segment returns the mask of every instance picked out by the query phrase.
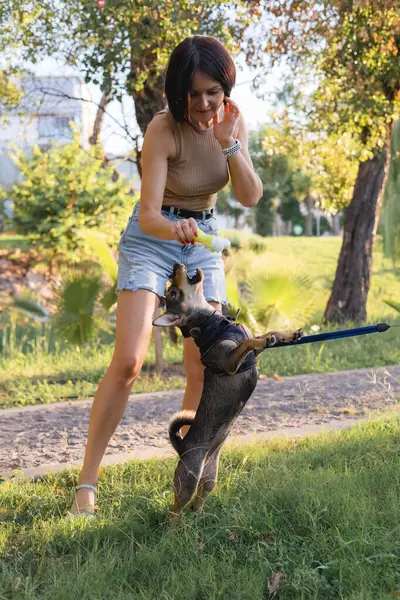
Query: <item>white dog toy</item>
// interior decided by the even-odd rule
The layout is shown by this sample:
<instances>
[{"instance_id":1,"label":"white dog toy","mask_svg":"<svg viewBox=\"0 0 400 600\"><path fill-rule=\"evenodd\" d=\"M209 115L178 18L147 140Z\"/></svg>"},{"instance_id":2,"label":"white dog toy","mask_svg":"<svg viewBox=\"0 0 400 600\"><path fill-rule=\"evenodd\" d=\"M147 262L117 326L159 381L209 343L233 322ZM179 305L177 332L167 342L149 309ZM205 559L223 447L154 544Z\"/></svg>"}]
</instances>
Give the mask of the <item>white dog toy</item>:
<instances>
[{"instance_id":1,"label":"white dog toy","mask_svg":"<svg viewBox=\"0 0 400 600\"><path fill-rule=\"evenodd\" d=\"M230 247L231 243L228 239L213 235L206 234L202 230L198 230L198 235L195 237L195 241L203 244L213 252L221 252L222 250Z\"/></svg>"}]
</instances>

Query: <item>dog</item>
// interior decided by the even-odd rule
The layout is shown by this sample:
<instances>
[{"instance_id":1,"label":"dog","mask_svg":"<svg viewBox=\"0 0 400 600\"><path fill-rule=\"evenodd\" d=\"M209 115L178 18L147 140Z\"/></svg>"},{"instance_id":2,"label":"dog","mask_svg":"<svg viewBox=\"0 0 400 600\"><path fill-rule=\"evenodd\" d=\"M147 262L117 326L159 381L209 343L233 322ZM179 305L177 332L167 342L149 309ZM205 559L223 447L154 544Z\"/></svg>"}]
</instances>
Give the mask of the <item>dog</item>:
<instances>
[{"instance_id":1,"label":"dog","mask_svg":"<svg viewBox=\"0 0 400 600\"><path fill-rule=\"evenodd\" d=\"M174 502L169 511L169 521L176 521L184 507L188 505L195 511L202 511L207 495L214 489L217 480L220 450L233 424L254 391L258 377L256 358L261 352L279 342L289 343L301 339L301 329L292 333L270 332L254 338L245 326L235 323L235 319L224 316L206 301L203 292L203 271L199 268L193 276L189 276L184 264L174 264L171 285L166 293L166 311L152 322L156 326L177 326L185 337L192 337L199 348L202 362L205 368L203 391L197 411L182 411L173 416L169 426L169 435L171 443L179 455L179 460L174 476ZM188 424L191 428L184 437L179 436L180 429Z\"/></svg>"}]
</instances>

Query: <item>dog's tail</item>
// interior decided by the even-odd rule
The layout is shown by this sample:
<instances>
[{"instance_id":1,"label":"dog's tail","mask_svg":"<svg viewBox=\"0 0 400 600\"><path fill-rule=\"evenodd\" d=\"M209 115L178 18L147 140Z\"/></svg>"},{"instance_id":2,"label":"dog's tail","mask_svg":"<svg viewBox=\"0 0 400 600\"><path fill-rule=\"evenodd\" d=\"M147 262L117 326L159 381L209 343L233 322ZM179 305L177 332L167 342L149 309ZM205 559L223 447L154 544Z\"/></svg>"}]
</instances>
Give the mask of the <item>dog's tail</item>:
<instances>
[{"instance_id":1,"label":"dog's tail","mask_svg":"<svg viewBox=\"0 0 400 600\"><path fill-rule=\"evenodd\" d=\"M181 427L188 425L192 425L195 417L196 412L191 410L184 410L175 414L170 422L169 427L169 435L172 446L174 447L178 454L180 454L181 446L183 439L179 434Z\"/></svg>"}]
</instances>

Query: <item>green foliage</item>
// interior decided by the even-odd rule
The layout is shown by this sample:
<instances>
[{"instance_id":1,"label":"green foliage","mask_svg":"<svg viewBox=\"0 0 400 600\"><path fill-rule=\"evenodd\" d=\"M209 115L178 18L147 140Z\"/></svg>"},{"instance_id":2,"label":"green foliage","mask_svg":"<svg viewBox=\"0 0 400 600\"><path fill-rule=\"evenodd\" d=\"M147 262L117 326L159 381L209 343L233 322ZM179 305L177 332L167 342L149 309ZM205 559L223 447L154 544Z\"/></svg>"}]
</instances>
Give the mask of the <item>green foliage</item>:
<instances>
[{"instance_id":1,"label":"green foliage","mask_svg":"<svg viewBox=\"0 0 400 600\"><path fill-rule=\"evenodd\" d=\"M54 315L50 315L47 310L36 301L29 297L20 296L15 299L11 307L22 311L34 319L51 323L57 339L79 346L85 345L98 335L101 330L106 331L111 329L110 314L116 302L117 268L117 262L103 235L97 231L85 230L79 233L88 245L96 262L84 262L74 268L62 268L61 273L61 278L55 290L56 296L56 303ZM104 282L104 273L109 282Z\"/></svg>"},{"instance_id":2,"label":"green foliage","mask_svg":"<svg viewBox=\"0 0 400 600\"><path fill-rule=\"evenodd\" d=\"M11 106L15 106L17 105L21 95L20 91L11 78L11 73L0 68L0 105Z\"/></svg>"},{"instance_id":3,"label":"green foliage","mask_svg":"<svg viewBox=\"0 0 400 600\"><path fill-rule=\"evenodd\" d=\"M281 193L283 200L293 206L294 197L299 203L310 199L319 208L335 213L349 204L351 200L359 162L360 151L358 146L347 133L340 135L336 133L326 134L325 130L317 134L313 131L313 127L291 121L285 111L280 115L274 114L275 126L263 129L262 150L273 160L286 160L286 171ZM301 222L297 214L296 222Z\"/></svg>"},{"instance_id":4,"label":"green foliage","mask_svg":"<svg viewBox=\"0 0 400 600\"><path fill-rule=\"evenodd\" d=\"M257 328L259 332L276 328L281 324L286 328L297 328L309 320L315 309L313 305L313 298L314 294L310 294L311 280L305 276L299 276L293 273L267 273L263 270L253 270L246 292L250 309L258 325Z\"/></svg>"},{"instance_id":5,"label":"green foliage","mask_svg":"<svg viewBox=\"0 0 400 600\"><path fill-rule=\"evenodd\" d=\"M305 229L305 218L301 212L300 208L300 204L296 197L294 190L292 178L290 178L285 185L283 192L277 211L284 222L291 222L293 226L296 225L301 225L303 232Z\"/></svg>"},{"instance_id":6,"label":"green foliage","mask_svg":"<svg viewBox=\"0 0 400 600\"><path fill-rule=\"evenodd\" d=\"M40 305L32 296L25 293L20 295L15 298L13 302L12 307L22 311L29 316L33 317L39 321L46 322L50 321L50 315L46 308Z\"/></svg>"},{"instance_id":7,"label":"green foliage","mask_svg":"<svg viewBox=\"0 0 400 600\"><path fill-rule=\"evenodd\" d=\"M255 333L260 334L269 329L275 329L280 327L291 328L297 328L308 322L311 316L315 311L315 294L312 290L311 280L306 276L297 274L289 270L285 272L279 271L271 267L267 269L262 254L247 264L247 275L244 281L239 279L238 270L233 256L226 260L227 297L234 313L238 308L240 312L240 320L248 325Z\"/></svg>"},{"instance_id":8,"label":"green foliage","mask_svg":"<svg viewBox=\"0 0 400 600\"><path fill-rule=\"evenodd\" d=\"M249 247L251 251L257 254L261 253L262 252L267 249L266 241L264 237L257 234L251 234L249 238Z\"/></svg>"},{"instance_id":9,"label":"green foliage","mask_svg":"<svg viewBox=\"0 0 400 600\"><path fill-rule=\"evenodd\" d=\"M386 124L398 117L400 107L396 94L399 89L400 74L399 47L399 15L397 3L381 3L380 7L366 4L343 11L340 25L333 34L328 47L322 57L319 69L323 75L323 82L316 95L316 99L322 109L330 108L327 116L333 127L335 122L350 131L353 137L357 137L363 142L366 151L384 147L387 137Z\"/></svg>"},{"instance_id":10,"label":"green foliage","mask_svg":"<svg viewBox=\"0 0 400 600\"><path fill-rule=\"evenodd\" d=\"M273 224L275 212L274 207L274 201L275 195L274 191L264 186L263 187L263 193L261 198L255 208L255 227L257 235L268 236L272 235L273 229Z\"/></svg>"},{"instance_id":11,"label":"green foliage","mask_svg":"<svg viewBox=\"0 0 400 600\"><path fill-rule=\"evenodd\" d=\"M271 129L266 126L257 131L251 131L249 137L249 152L254 166L263 183L263 193L261 198L255 209L255 217L256 233L263 236L271 235L273 230L273 223L275 215L276 202L274 202L276 198L282 198L289 174L288 169L288 164L285 156L281 155L276 155L272 156L266 152L263 146L263 140L265 135L271 134Z\"/></svg>"},{"instance_id":12,"label":"green foliage","mask_svg":"<svg viewBox=\"0 0 400 600\"><path fill-rule=\"evenodd\" d=\"M298 120L306 121L306 126L319 137L325 132L325 136L347 134L357 146L357 159L359 163L370 160L373 167L379 165L390 142L391 124L400 117L400 66L399 1L349 2L345 0L311 0L307 2L275 0L262 4L270 18L265 20L266 48L273 62L284 57L286 67L292 67L291 79L295 78L295 87L307 89L308 97L301 107L303 114ZM364 318L368 288L361 279L364 272L369 279L371 265L368 256L353 256L350 241L363 231L367 232L366 247L371 249L374 242L374 219L379 217L380 204L379 199L380 190L374 181L370 181L374 169L365 177L369 164L358 166L359 183L350 196L356 218L346 220L344 226L344 242L332 291L325 315L327 322L344 318ZM357 264L355 270L360 276L353 278L351 285L354 290L366 290L366 294L360 292L356 310L349 300L343 303L341 295L345 274L357 262L364 264ZM366 205L357 213L359 199L364 197ZM347 298L355 297L348 291Z\"/></svg>"},{"instance_id":13,"label":"green foliage","mask_svg":"<svg viewBox=\"0 0 400 600\"><path fill-rule=\"evenodd\" d=\"M90 248L93 256L101 266L103 272L106 273L109 279L114 284L117 278L118 268L115 256L107 242L105 235L100 233L98 230L85 230L82 232L82 237Z\"/></svg>"},{"instance_id":14,"label":"green foliage","mask_svg":"<svg viewBox=\"0 0 400 600\"><path fill-rule=\"evenodd\" d=\"M79 68L87 82L99 84L111 99L121 99L123 93L127 93L136 100L142 112L162 107L163 99L161 77L172 49L186 37L197 33L217 36L235 54L242 43L250 53L255 44L252 39L243 42L244 31L258 16L258 4L244 0L181 0L175 3L168 0L127 1L123 0L107 0L102 11L93 0L65 0L61 3L56 0L37 0L33 8L30 0L9 0L2 24L0 19L0 46L14 62L23 59L36 62L42 58L50 55L59 57Z\"/></svg>"},{"instance_id":15,"label":"green foliage","mask_svg":"<svg viewBox=\"0 0 400 600\"><path fill-rule=\"evenodd\" d=\"M102 291L93 313L98 330L95 338L88 344L78 347L55 335L50 321L41 321L28 318L25 313L8 310L0 313L0 406L8 407L41 402L56 402L71 396L80 399L92 394L111 360L114 338L112 313L100 309ZM232 305L230 314L234 315L240 307L239 322L247 323L252 331L257 331L249 317L250 309L248 287L251 277L261 280L279 275L306 278L310 281L309 289L301 291L286 313L295 317L300 314L302 318L293 322L293 326L301 326L307 334L313 334L316 325L321 325L324 308L334 277L341 241L338 237L311 238L299 237L261 238L265 250L255 253L251 250L252 242L260 242L260 237L241 232L231 232L240 243L241 248L230 253L226 258L228 296ZM324 373L348 369L369 368L372 374L378 367L400 363L400 347L398 343L399 329L393 328L383 334L358 337L319 344L311 344L295 348L283 348L263 353L259 361L260 372L269 376L275 372L282 376L312 373ZM380 322L396 323L399 314L396 308L383 303L384 298L400 299L400 280L398 271L393 268L392 261L383 257L381 241L379 237L374 247L372 266L373 273L368 301L368 325ZM135 385L134 391L155 391L184 386L184 381L165 377L164 382L146 376L146 371L151 370L155 359L154 345L150 345L142 377ZM162 331L164 357L169 368L182 360L182 343L170 344L167 331ZM285 313L279 305L280 297L273 317L282 316L277 324L279 329L287 329ZM272 302L267 289L264 300L257 303L265 312ZM309 305L314 308L311 315L308 309ZM354 322L345 325L354 328ZM107 281L104 289L110 289ZM284 307L289 305L284 298Z\"/></svg>"},{"instance_id":16,"label":"green foliage","mask_svg":"<svg viewBox=\"0 0 400 600\"><path fill-rule=\"evenodd\" d=\"M400 303L391 300L385 299L383 299L383 301L386 305L390 307L396 311L400 313Z\"/></svg>"},{"instance_id":17,"label":"green foliage","mask_svg":"<svg viewBox=\"0 0 400 600\"><path fill-rule=\"evenodd\" d=\"M216 207L217 213L233 217L236 223L240 217L240 216L244 214L244 208L240 203L233 199L231 185L230 181L225 188L217 193L217 198Z\"/></svg>"},{"instance_id":18,"label":"green foliage","mask_svg":"<svg viewBox=\"0 0 400 600\"><path fill-rule=\"evenodd\" d=\"M397 119L399 114L400 66L399 54L400 48L398 2L391 0L380 2L348 2L344 0L316 0L300 3L296 0L269 2L262 5L269 14L268 29L266 27L267 47L273 62L284 56L299 78L308 78L310 94L306 112L316 131L326 130L339 135L346 134L361 144L360 160L370 158L375 151L383 148L387 140L386 124Z\"/></svg>"},{"instance_id":19,"label":"green foliage","mask_svg":"<svg viewBox=\"0 0 400 600\"><path fill-rule=\"evenodd\" d=\"M54 326L57 333L60 337L75 345L82 345L91 341L98 332L98 327L96 327L95 306L102 288L100 274L83 272L78 270L69 273L64 276L62 285L58 295L58 310L54 318Z\"/></svg>"},{"instance_id":20,"label":"green foliage","mask_svg":"<svg viewBox=\"0 0 400 600\"><path fill-rule=\"evenodd\" d=\"M85 228L97 228L103 232L108 242L115 245L134 200L129 191L129 183L120 177L116 182L112 181L113 168L102 165L99 148L93 146L90 150L82 149L77 133L73 143L45 152L34 147L31 156L26 156L20 149L15 149L13 156L24 179L13 187L12 196L14 204L13 225L18 233L29 236L32 245L39 250L49 250L58 260L67 258L73 261L79 261L86 245L80 231ZM0 195L6 196L6 191L0 191Z\"/></svg>"},{"instance_id":21,"label":"green foliage","mask_svg":"<svg viewBox=\"0 0 400 600\"><path fill-rule=\"evenodd\" d=\"M93 340L98 335L100 330L108 329L107 315L101 306L109 311L109 307L104 298L109 299L110 291L108 287L104 293L104 285L101 280L99 266L93 263L83 263L78 267L64 271L62 278L55 287L55 302L54 313L50 313L46 308L42 306L38 299L26 294L18 295L10 305L8 309L20 311L34 320L49 324L54 331L57 340L63 343L67 342L77 346L82 346ZM109 305L115 304L116 298L114 294L113 302ZM110 289L115 293L115 286ZM104 297L99 298L102 292Z\"/></svg>"},{"instance_id":22,"label":"green foliage","mask_svg":"<svg viewBox=\"0 0 400 600\"><path fill-rule=\"evenodd\" d=\"M230 231L224 232L224 237L226 237L231 243L231 249L234 250L239 250L241 247L241 239L237 232L229 230ZM229 249L228 251L228 255L229 253Z\"/></svg>"}]
</instances>

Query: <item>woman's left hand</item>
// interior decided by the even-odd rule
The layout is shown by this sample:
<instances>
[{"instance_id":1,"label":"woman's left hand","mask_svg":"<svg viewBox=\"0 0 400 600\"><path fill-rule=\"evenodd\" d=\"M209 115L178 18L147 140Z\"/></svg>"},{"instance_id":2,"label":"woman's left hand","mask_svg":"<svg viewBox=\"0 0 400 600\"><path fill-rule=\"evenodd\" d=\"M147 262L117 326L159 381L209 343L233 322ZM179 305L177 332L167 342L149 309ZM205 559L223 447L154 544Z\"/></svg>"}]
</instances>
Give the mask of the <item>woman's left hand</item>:
<instances>
[{"instance_id":1,"label":"woman's left hand","mask_svg":"<svg viewBox=\"0 0 400 600\"><path fill-rule=\"evenodd\" d=\"M221 121L219 118L218 112L213 118L214 128L214 136L220 144L222 148L226 148L232 146L237 138L239 127L240 111L237 104L229 98L225 98L224 113Z\"/></svg>"}]
</instances>

